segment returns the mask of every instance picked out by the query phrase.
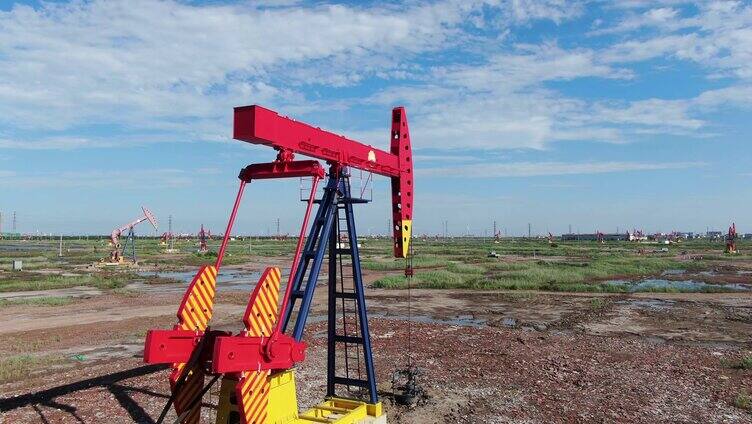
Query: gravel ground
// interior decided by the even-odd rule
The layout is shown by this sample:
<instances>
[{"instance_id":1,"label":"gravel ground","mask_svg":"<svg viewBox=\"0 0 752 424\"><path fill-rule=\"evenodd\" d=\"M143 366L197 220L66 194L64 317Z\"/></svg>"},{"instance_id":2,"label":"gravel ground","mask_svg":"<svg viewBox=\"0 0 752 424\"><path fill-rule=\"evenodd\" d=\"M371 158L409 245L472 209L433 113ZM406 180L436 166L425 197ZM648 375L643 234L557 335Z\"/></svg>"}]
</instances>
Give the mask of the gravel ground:
<instances>
[{"instance_id":1,"label":"gravel ground","mask_svg":"<svg viewBox=\"0 0 752 424\"><path fill-rule=\"evenodd\" d=\"M413 358L423 371L421 381L429 397L413 409L392 405L388 395L383 397L391 423L752 423L752 414L733 405L737 395L752 388L752 371L732 367L750 350L743 346L691 346L646 340L638 337L602 337L564 332L432 324L412 324ZM152 423L159 414L167 396L166 371L141 364L137 357L104 360L0 386L0 423L122 423L133 422ZM371 324L377 372L381 390L388 391L391 371L406 362L407 322L388 319L373 319ZM321 400L325 387L325 354L324 325L319 323L309 327L309 357L297 370L299 402L303 407ZM210 407L217 396L207 395L204 422L212 422L213 411Z\"/></svg>"}]
</instances>

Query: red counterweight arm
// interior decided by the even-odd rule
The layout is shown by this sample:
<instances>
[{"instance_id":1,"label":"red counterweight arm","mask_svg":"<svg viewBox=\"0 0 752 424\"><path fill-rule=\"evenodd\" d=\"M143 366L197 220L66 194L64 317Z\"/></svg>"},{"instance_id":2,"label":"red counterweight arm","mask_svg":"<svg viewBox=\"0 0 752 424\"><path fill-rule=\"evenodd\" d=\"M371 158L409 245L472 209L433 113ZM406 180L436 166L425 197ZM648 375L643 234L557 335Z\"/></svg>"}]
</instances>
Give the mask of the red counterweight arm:
<instances>
[{"instance_id":1,"label":"red counterweight arm","mask_svg":"<svg viewBox=\"0 0 752 424\"><path fill-rule=\"evenodd\" d=\"M273 111L257 105L234 108L234 138L249 143L268 145L280 151L298 153L341 165L369 171L392 178L392 194L394 229L394 253L396 257L405 257L408 253L412 229L413 185L413 171L411 146L406 113L403 107L394 108L392 113L390 139L390 153L365 144L280 115Z\"/></svg>"}]
</instances>

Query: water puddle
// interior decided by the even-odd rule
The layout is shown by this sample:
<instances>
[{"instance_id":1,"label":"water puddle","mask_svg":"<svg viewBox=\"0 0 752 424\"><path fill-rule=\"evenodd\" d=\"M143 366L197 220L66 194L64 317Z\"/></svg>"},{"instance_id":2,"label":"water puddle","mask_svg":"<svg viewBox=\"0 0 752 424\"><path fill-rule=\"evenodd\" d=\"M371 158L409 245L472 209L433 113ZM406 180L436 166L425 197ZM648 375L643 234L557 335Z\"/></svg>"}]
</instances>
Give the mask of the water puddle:
<instances>
[{"instance_id":1,"label":"water puddle","mask_svg":"<svg viewBox=\"0 0 752 424\"><path fill-rule=\"evenodd\" d=\"M709 284L704 282L689 280L672 280L650 278L636 281L620 280L610 280L603 283L607 285L626 287L628 292L676 291L681 292L723 292L746 291L752 290L752 286L744 284Z\"/></svg>"},{"instance_id":2,"label":"water puddle","mask_svg":"<svg viewBox=\"0 0 752 424\"><path fill-rule=\"evenodd\" d=\"M671 300L653 299L642 299L640 300L625 300L616 302L617 304L622 305L630 305L642 309L650 310L655 311L660 311L669 309L673 307L676 302Z\"/></svg>"},{"instance_id":3,"label":"water puddle","mask_svg":"<svg viewBox=\"0 0 752 424\"><path fill-rule=\"evenodd\" d=\"M260 273L258 272L253 272L230 270L220 271L217 278L217 283L226 283L230 284L247 283L252 280L253 284L257 283ZM145 277L157 277L176 280L179 280L185 283L190 283L198 271L172 272L146 272L139 272L138 274Z\"/></svg>"},{"instance_id":4,"label":"water puddle","mask_svg":"<svg viewBox=\"0 0 752 424\"><path fill-rule=\"evenodd\" d=\"M138 281L127 285L125 288L138 291L154 293L177 292L183 292L188 284L192 281L197 271L190 271L186 272L139 272L138 275L145 277L157 277L180 281L182 282L178 284L173 283L161 284L148 284L142 281ZM255 287L261 275L261 272L254 272L234 270L227 270L225 271L220 271L217 278L217 287L218 291L250 291Z\"/></svg>"}]
</instances>

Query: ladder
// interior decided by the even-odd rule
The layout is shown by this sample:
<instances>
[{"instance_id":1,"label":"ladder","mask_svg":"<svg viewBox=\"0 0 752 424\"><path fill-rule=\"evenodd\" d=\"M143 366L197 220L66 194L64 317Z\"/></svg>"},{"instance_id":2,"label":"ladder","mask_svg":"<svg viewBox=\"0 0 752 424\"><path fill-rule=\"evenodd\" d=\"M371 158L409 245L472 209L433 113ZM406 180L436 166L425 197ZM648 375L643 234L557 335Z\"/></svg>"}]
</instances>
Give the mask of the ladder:
<instances>
[{"instance_id":1,"label":"ladder","mask_svg":"<svg viewBox=\"0 0 752 424\"><path fill-rule=\"evenodd\" d=\"M292 335L297 341L301 339L325 254L328 250L328 286L327 397L337 397L337 386L346 386L352 398L366 398L371 403L378 402L365 303L365 299L353 209L353 204L365 202L369 200L351 197L349 175L343 170L335 175L331 174L327 183L301 257L292 286L290 305L283 319L283 333L292 320L293 310L298 310ZM338 373L338 365L342 366L344 375Z\"/></svg>"},{"instance_id":2,"label":"ladder","mask_svg":"<svg viewBox=\"0 0 752 424\"><path fill-rule=\"evenodd\" d=\"M352 198L349 179L345 174L341 185L342 191L336 207L336 228L331 232L329 251L329 278L328 361L327 396L336 396L336 385L346 386L351 394L358 398L368 397L371 403L377 402L375 379L361 268L359 258L359 250L353 210L353 204L368 202L364 199ZM344 361L344 375L338 375L337 359Z\"/></svg>"}]
</instances>

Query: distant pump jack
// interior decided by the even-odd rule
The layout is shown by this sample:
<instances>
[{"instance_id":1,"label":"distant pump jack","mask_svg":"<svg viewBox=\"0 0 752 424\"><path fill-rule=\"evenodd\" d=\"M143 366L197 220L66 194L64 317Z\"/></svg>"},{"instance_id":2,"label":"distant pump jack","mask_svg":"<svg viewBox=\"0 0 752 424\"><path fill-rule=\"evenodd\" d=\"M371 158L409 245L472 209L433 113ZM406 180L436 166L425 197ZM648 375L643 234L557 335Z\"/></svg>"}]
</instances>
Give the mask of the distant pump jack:
<instances>
[{"instance_id":1,"label":"distant pump jack","mask_svg":"<svg viewBox=\"0 0 752 424\"><path fill-rule=\"evenodd\" d=\"M151 223L155 230L157 230L158 226L156 218L146 207L142 206L143 216L131 222L113 230L111 233L111 237L110 241L112 249L109 259L109 264L123 264L126 248L129 242L131 245L131 259L134 264L137 260L136 256L134 227L142 222L147 220ZM125 245L121 246L120 242L120 238L124 232L127 232L127 237Z\"/></svg>"},{"instance_id":2,"label":"distant pump jack","mask_svg":"<svg viewBox=\"0 0 752 424\"><path fill-rule=\"evenodd\" d=\"M737 234L736 230L735 223L732 223L728 230L726 238L726 247L725 252L728 254L734 254L738 253L736 245Z\"/></svg>"},{"instance_id":3,"label":"distant pump jack","mask_svg":"<svg viewBox=\"0 0 752 424\"><path fill-rule=\"evenodd\" d=\"M198 234L199 244L199 253L207 253L208 251L207 238L211 237L211 233L206 231L205 230L203 225L202 223L200 230Z\"/></svg>"}]
</instances>

